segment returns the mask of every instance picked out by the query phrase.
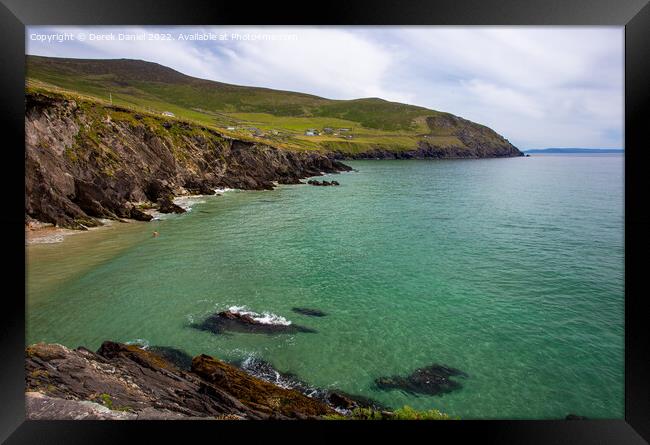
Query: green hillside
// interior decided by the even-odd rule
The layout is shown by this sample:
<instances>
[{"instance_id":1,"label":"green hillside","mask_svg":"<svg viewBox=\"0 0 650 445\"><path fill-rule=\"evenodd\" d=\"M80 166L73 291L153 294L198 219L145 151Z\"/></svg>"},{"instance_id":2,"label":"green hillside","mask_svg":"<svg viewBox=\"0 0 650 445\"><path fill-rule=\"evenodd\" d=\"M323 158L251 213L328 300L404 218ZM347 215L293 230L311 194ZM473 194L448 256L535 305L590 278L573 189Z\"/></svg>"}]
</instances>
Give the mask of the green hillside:
<instances>
[{"instance_id":1,"label":"green hillside","mask_svg":"<svg viewBox=\"0 0 650 445\"><path fill-rule=\"evenodd\" d=\"M51 58L27 55L27 89L43 93L76 94L138 111L159 114L170 111L178 119L191 121L217 129L226 135L247 139L254 138L276 146L297 150L341 151L347 153L360 153L378 149L392 151L415 150L422 143L441 148L474 149L474 143L483 146L497 146L510 145L504 138L490 129L449 114L420 107L371 98L351 100L332 100L301 93L233 85L191 77L155 63L124 59L107 60ZM314 135L305 133L314 128ZM461 136L471 134L471 138Z\"/></svg>"}]
</instances>

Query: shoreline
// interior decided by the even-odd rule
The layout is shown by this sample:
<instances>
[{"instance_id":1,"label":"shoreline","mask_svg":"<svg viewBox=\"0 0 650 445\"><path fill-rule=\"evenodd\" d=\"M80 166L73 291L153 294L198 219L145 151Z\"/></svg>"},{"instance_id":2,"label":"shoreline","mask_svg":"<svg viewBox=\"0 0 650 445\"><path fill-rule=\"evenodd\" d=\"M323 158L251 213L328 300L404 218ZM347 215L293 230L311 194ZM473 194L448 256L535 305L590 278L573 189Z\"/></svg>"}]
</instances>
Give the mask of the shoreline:
<instances>
[{"instance_id":1,"label":"shoreline","mask_svg":"<svg viewBox=\"0 0 650 445\"><path fill-rule=\"evenodd\" d=\"M202 354L192 357L179 350L167 347L150 348L134 345L104 341L96 353L82 346L74 349L55 343L36 343L26 347L27 384L25 391L27 418L34 420L96 419L101 420L246 420L337 419L354 418L356 409L366 409L385 419L395 418L394 412L376 404L371 400L330 389L322 389L311 395L301 387L284 387L263 376L208 355ZM59 371L60 366L71 367L71 371ZM272 374L278 374L273 368L269 368ZM112 366L106 369L106 362ZM440 413L441 418L449 417Z\"/></svg>"},{"instance_id":2,"label":"shoreline","mask_svg":"<svg viewBox=\"0 0 650 445\"><path fill-rule=\"evenodd\" d=\"M55 224L42 222L43 221L33 220L25 224L25 246L44 245L48 245L59 244L63 242L69 237L74 235L85 234L104 230L115 227L117 223L128 224L138 223L139 221L132 219L113 220L107 219L99 219L102 225L94 227L89 227L85 229L73 229L56 226Z\"/></svg>"},{"instance_id":3,"label":"shoreline","mask_svg":"<svg viewBox=\"0 0 650 445\"><path fill-rule=\"evenodd\" d=\"M142 210L142 213L152 216L151 220L145 221L129 218L112 219L108 218L97 218L101 225L76 229L57 226L53 223L48 223L31 218L25 225L25 246L57 244L61 243L71 235L86 234L115 227L119 224L149 223L166 219L166 215L171 215L175 212L162 213L157 206ZM239 191L260 191L225 187L217 187L212 194L195 194L187 193L174 195L171 201L175 205L181 207L185 213L191 211L195 204L200 204L204 203L203 199L223 196L226 192ZM345 171L321 172L317 175L300 178L302 179L351 172ZM300 182L295 184L284 184L274 181L274 188L286 185L307 185L307 183Z\"/></svg>"}]
</instances>

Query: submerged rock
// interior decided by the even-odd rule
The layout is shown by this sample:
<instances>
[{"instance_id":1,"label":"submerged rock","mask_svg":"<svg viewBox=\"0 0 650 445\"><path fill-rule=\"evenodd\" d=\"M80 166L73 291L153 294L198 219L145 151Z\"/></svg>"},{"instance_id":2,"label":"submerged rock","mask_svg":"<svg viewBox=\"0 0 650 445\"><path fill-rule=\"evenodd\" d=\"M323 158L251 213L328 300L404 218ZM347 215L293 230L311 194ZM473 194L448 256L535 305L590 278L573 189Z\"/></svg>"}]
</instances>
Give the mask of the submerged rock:
<instances>
[{"instance_id":1,"label":"submerged rock","mask_svg":"<svg viewBox=\"0 0 650 445\"><path fill-rule=\"evenodd\" d=\"M326 313L317 309L303 308L297 307L293 307L292 310L293 311L300 314L310 316L318 317L322 317L327 315Z\"/></svg>"},{"instance_id":2,"label":"submerged rock","mask_svg":"<svg viewBox=\"0 0 650 445\"><path fill-rule=\"evenodd\" d=\"M202 323L194 326L198 329L212 332L216 334L220 334L229 331L233 332L250 333L280 334L291 333L313 333L317 332L313 329L297 325L292 323L288 324L275 323L271 323L258 320L248 313L242 313L229 310L214 314L209 317Z\"/></svg>"},{"instance_id":3,"label":"submerged rock","mask_svg":"<svg viewBox=\"0 0 650 445\"><path fill-rule=\"evenodd\" d=\"M399 389L412 394L421 394L436 395L450 392L462 387L461 383L449 377L468 377L466 373L457 369L441 365L435 364L427 367L418 369L406 377L400 376L381 377L375 380L377 387L384 390Z\"/></svg>"},{"instance_id":4,"label":"submerged rock","mask_svg":"<svg viewBox=\"0 0 650 445\"><path fill-rule=\"evenodd\" d=\"M328 181L308 180L308 184L316 186L336 186L340 185L338 181Z\"/></svg>"}]
</instances>

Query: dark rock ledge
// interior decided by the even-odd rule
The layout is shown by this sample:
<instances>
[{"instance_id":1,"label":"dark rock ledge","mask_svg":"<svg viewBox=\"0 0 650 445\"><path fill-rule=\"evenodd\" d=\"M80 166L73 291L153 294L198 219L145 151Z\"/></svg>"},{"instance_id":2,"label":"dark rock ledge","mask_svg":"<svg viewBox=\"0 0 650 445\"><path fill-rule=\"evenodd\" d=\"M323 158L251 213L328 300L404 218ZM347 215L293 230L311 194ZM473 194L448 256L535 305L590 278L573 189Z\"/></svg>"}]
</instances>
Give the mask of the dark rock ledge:
<instances>
[{"instance_id":1,"label":"dark rock ledge","mask_svg":"<svg viewBox=\"0 0 650 445\"><path fill-rule=\"evenodd\" d=\"M73 350L57 344L36 344L26 348L26 398L28 419L270 419L315 419L335 412L331 406L319 400L308 397L296 390L283 388L253 376L242 370L210 356L200 355L192 359L190 370L184 370L158 355L134 345L127 345L106 341L96 353L82 347Z\"/></svg>"},{"instance_id":2,"label":"dark rock ledge","mask_svg":"<svg viewBox=\"0 0 650 445\"><path fill-rule=\"evenodd\" d=\"M100 225L103 218L118 220L129 218L143 220L152 219L142 210L156 207L162 212L182 212L183 208L173 205L173 197L188 194L214 194L214 188L228 188L248 190L271 190L278 184L300 184L300 179L352 169L320 152L294 152L259 143L229 138L214 130L193 124L177 123L170 132L169 121L152 117L147 124L128 110L105 106L90 102L81 104L73 100L29 93L26 98L25 135L25 221L35 220L73 229L82 229ZM115 112L115 119L107 119Z\"/></svg>"},{"instance_id":3,"label":"dark rock ledge","mask_svg":"<svg viewBox=\"0 0 650 445\"><path fill-rule=\"evenodd\" d=\"M246 313L240 313L227 310L211 315L201 323L192 326L197 329L211 332L215 334L222 334L228 332L276 334L307 333L316 333L316 330L306 327L294 324L276 324L262 323Z\"/></svg>"},{"instance_id":4,"label":"dark rock ledge","mask_svg":"<svg viewBox=\"0 0 650 445\"><path fill-rule=\"evenodd\" d=\"M206 355L201 355L193 358L180 349L167 346L151 346L146 349L137 345L128 345L106 341L96 353L82 347L73 350L57 344L36 344L26 348L26 406L28 420L222 420L267 419L318 419L336 413L348 415L356 408L367 408L389 415L390 409L372 399L335 390L312 387L293 374L279 372L269 363L256 358L250 358L234 365Z\"/></svg>"}]
</instances>

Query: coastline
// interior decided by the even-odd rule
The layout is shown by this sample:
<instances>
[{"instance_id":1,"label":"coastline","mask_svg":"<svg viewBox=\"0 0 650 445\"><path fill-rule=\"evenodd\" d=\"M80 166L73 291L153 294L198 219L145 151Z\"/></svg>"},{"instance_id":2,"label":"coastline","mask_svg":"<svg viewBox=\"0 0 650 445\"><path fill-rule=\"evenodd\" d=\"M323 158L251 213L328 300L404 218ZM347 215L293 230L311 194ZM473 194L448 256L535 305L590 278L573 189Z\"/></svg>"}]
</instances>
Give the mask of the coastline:
<instances>
[{"instance_id":1,"label":"coastline","mask_svg":"<svg viewBox=\"0 0 650 445\"><path fill-rule=\"evenodd\" d=\"M101 266L98 273L83 273L78 280L71 280L71 284L57 288L56 298L42 299L33 298L35 310L31 314L47 314L40 308L41 304L51 306L49 318L52 323L50 331L57 335L49 337L40 333L47 332L45 328L41 328L39 333L32 331L30 343L39 341L60 342L71 347L84 345L95 350L100 346L96 341L107 339L124 342L145 338L153 345L167 345L182 349L193 355L203 353L214 354L232 363L256 353L272 344L278 348L256 355L263 360L268 360L280 370L294 373L314 385L325 387L336 384L340 389L354 393L360 393L368 397L375 397L383 403L389 403L396 407L412 403L416 409L427 409L423 398L417 399L402 395L397 391L386 392L382 394L375 390L368 390L368 385L372 385L372 381L366 379L352 367L340 373L320 373L316 366L299 364L311 357L312 362L317 362L317 357L310 355L309 350L324 346L326 353L325 357L336 355L338 362L345 363L351 357L350 363L355 363L354 347L349 348L352 354L338 350L334 353L330 347L333 342L324 336L325 342L311 341L322 337L317 335L296 335L294 339L286 336L287 341L273 341L262 336L252 337L229 338L225 335L212 338L208 333L195 335L187 330L187 319L192 323L204 320L207 315L213 313L213 301L219 301L219 311L234 304L247 306L259 312L267 311L286 317L297 324L313 328L327 335L334 335L334 339L341 338L339 332L357 335L369 332L368 338L375 338L382 333L375 332L371 322L356 323L354 314L362 315L364 311L359 311L337 303L345 301L344 293L357 295L354 288L340 294L332 287L319 296L312 292L307 295L294 294L283 289L278 292L258 285L261 281L242 273L243 281L237 273L237 267L224 267L225 263L234 264L259 264L258 271L262 272L279 270L282 277L282 270L298 269L300 276L306 276L300 271L300 266L289 259L297 253L288 247L286 268L279 268L268 264L255 262L265 250L274 252L278 250L265 248L269 245L280 245L282 237L275 243L266 244L265 240L272 237L266 236L265 232L273 228L286 227L286 221L290 221L296 209L300 209L303 215L314 214L312 227L317 227L321 230L328 227L337 227L330 224L350 219L340 219L347 214L339 208L341 198L360 195L360 190L372 193L373 199L362 198L360 202L403 203L407 187L392 189L388 187L398 171L402 166L411 168L414 174L420 171L423 176L408 174L407 185L428 184L424 179L432 176L448 183L447 177L442 175L446 163L415 162L401 164L397 162L356 164L351 162L350 165L363 171L363 174L348 175L341 188L336 189L289 187L280 187L275 191L260 193L233 193L225 199L214 197L205 204L198 205L185 217L171 215L167 221L161 221L167 228L161 225L162 243L151 238L151 225L141 224L140 236L130 238L136 241L133 249L126 249L122 258L108 262L107 267ZM407 363L414 368L434 362L439 362L467 371L472 377L467 386L469 391L473 391L477 383L489 382L496 378L490 369L478 369L472 364L456 358L455 348L451 348L446 357L438 358L438 348L434 345L421 347L430 349L428 357L412 360L413 352L408 349L408 339L398 339L393 344L403 343L409 354L390 356L396 357L393 370L385 373L392 375L406 374L409 370L400 368L396 363ZM478 404L481 400L471 401L474 407L477 403L480 408L461 409L455 406L457 400L462 400L459 396L466 398L463 392L459 392L450 397L446 396L439 400L432 400L431 406L436 406L448 413L457 413L466 418L476 417L478 412L495 416L495 409ZM61 320L60 315L75 314L73 318L93 317L97 314L106 314L110 317L121 320L119 328L115 322L115 329L105 329L106 324L102 322L97 323L98 330L89 329L82 335L71 332L87 329L88 323L82 321L74 323L77 327L71 328L66 324L57 327ZM184 277L176 277L172 258L178 257L177 252L216 252L203 260L192 258L186 263L185 276L190 275L186 286L175 286ZM237 256L237 249L249 251L249 247L256 247L244 241L233 241L233 235L238 233L249 233L261 236L260 241L264 243L254 254ZM331 318L311 319L291 314L291 305L319 308L331 315ZM461 165L466 172L466 167L473 171L492 166L498 171L506 164L491 162L477 163L453 163L451 171L461 173L455 168ZM88 231L87 236L69 238L71 247L82 244L77 241L89 237L98 238L95 234L101 233L104 238L103 244L110 244L109 238L123 230L108 231ZM432 215L441 218L431 220L432 227L444 228L453 223L448 218L454 215L440 210L438 204L438 210L432 210ZM378 363L369 360L362 365L372 373L373 377L384 376L383 370L374 368L381 366L389 369L390 364ZM320 263L322 259L333 257L332 252L327 247L310 251L315 263ZM567 405L567 412L574 412L591 417L601 415L582 406L571 406ZM59 251L59 258L74 257L73 251L67 248L35 249L42 252L49 252ZM359 306L366 306L383 300L375 299L375 295L381 295L375 288L366 299L360 298ZM404 317L393 307L390 320L396 320L390 323L406 323L405 326L410 326L408 317ZM299 203L313 202L315 206L290 206L280 203L280 197ZM525 236L525 230L509 226L499 233L515 233ZM127 284L123 286L119 283L111 283L109 276L126 277ZM557 409L549 407L543 415L562 415L562 405ZM440 332L456 332L456 335L467 335L453 330L454 322L447 326L441 326ZM143 327L140 320L143 314L150 314L151 326ZM260 212L250 212L251 207L239 204L253 202ZM65 266L74 263L86 267L85 261L66 260ZM466 354L481 357L481 351L470 348ZM204 285L202 279L206 274L208 270L210 283ZM34 270L31 276L42 276L40 265L38 270ZM195 223L199 223L201 229L194 231L189 229ZM412 289L399 295L417 294L417 289ZM124 310L111 311L110 307L123 305ZM311 215L298 220L302 226L305 221L310 221ZM208 239L222 239L220 243L208 243ZM521 166L534 167L535 163L524 162ZM507 369L505 364L496 364L494 368ZM346 242L341 244L350 246L351 237L346 237ZM131 278L131 271L140 268L142 273L135 273ZM523 362L533 366L535 362L534 356L530 361ZM188 314L194 315L194 321L184 317ZM373 289L365 281L363 289ZM262 289L259 296L255 295L255 288ZM132 299L138 303L130 307L129 299ZM383 168L391 166L396 170L391 172ZM255 229L251 233L246 230L247 225ZM169 310L173 307L182 307L182 310ZM349 234L354 235L358 230L349 230ZM243 263L241 258L249 258L249 262ZM159 316L162 323L153 323ZM522 175L517 172L513 182ZM340 227L335 229L339 233L345 229ZM356 253L352 247L346 253ZM548 240L554 239L553 233L548 236ZM360 392L356 382L359 386L366 385ZM50 272L59 272L53 266ZM270 218L279 213L284 216ZM130 225L120 224L116 227L125 227ZM441 310L438 306L431 314ZM548 385L554 385L553 381L544 383ZM346 282L350 282L350 276L342 275L347 277ZM374 356L379 357L378 351L374 351ZM328 246L325 237L326 242L317 244ZM246 287L249 280L254 283ZM395 193L386 194L389 189ZM577 388L583 388L578 381ZM193 195L194 199L204 199ZM387 244L398 246L396 242ZM352 211L353 215L362 213ZM122 236L120 242L127 239ZM102 275L108 279L102 281ZM565 166L558 161L558 166ZM235 290L244 287L243 291ZM38 319L34 318L34 326ZM558 362L554 362L554 366L558 366ZM436 204L442 200L435 200ZM105 284L97 285L101 281ZM390 328L389 324L383 328ZM173 334L166 333L173 330ZM371 175L374 170L377 174ZM276 261L275 264L284 264ZM79 282L80 286L73 284Z\"/></svg>"},{"instance_id":2,"label":"coastline","mask_svg":"<svg viewBox=\"0 0 650 445\"><path fill-rule=\"evenodd\" d=\"M25 393L27 418L31 420L289 420L399 419L401 415L416 419L446 420L450 417L436 410L419 413L413 410L389 410L368 399L351 395L332 389L307 389L299 381L291 385L279 384L267 375L283 376L267 364L261 363L262 373L245 369L204 354L192 357L177 349L166 347L148 347L104 341L97 351L93 352L82 346L72 349L59 344L36 343L26 348L26 383Z\"/></svg>"},{"instance_id":3,"label":"coastline","mask_svg":"<svg viewBox=\"0 0 650 445\"><path fill-rule=\"evenodd\" d=\"M112 227L117 222L128 224L138 222L135 220L129 219L125 219L118 221L107 219L98 220L103 224L95 227L89 227L85 229L71 229L54 225L56 224L42 222L37 220L31 220L25 224L25 245L28 246L34 245L53 244L61 243L69 236L87 233L104 230Z\"/></svg>"}]
</instances>

